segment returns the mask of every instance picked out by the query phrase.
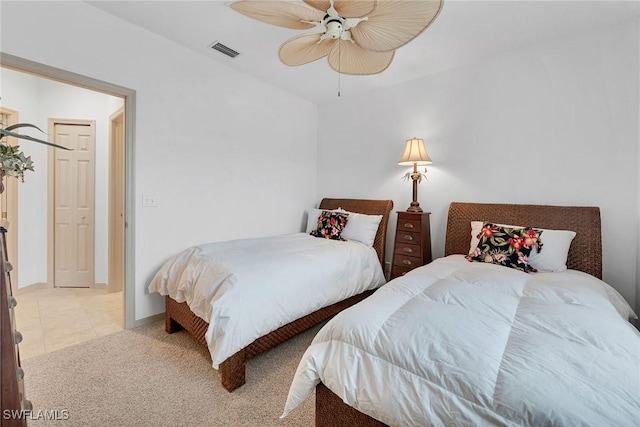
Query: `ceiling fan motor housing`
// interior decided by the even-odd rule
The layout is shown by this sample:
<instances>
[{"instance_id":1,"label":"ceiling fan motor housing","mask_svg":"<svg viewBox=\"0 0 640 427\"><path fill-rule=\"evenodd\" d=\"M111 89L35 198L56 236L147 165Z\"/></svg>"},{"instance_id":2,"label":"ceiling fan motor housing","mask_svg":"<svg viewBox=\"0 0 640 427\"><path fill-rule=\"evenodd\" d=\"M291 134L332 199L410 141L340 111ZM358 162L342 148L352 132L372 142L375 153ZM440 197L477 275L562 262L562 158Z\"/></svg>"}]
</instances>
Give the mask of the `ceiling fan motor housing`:
<instances>
[{"instance_id":1,"label":"ceiling fan motor housing","mask_svg":"<svg viewBox=\"0 0 640 427\"><path fill-rule=\"evenodd\" d=\"M338 39L341 37L343 30L344 19L340 17L331 17L328 13L324 18L322 22L326 29L325 34L325 38Z\"/></svg>"}]
</instances>

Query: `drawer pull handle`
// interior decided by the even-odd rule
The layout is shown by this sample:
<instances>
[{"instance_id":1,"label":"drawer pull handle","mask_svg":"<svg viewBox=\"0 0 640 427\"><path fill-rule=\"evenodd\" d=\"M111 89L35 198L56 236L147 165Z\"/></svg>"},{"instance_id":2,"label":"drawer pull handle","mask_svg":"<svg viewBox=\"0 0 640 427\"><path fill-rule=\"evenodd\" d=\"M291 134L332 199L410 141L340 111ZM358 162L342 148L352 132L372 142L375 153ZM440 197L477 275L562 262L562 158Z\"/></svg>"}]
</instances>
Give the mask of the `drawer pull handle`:
<instances>
[{"instance_id":1,"label":"drawer pull handle","mask_svg":"<svg viewBox=\"0 0 640 427\"><path fill-rule=\"evenodd\" d=\"M402 237L406 240L411 241L413 240L413 236L409 235L405 235Z\"/></svg>"},{"instance_id":2,"label":"drawer pull handle","mask_svg":"<svg viewBox=\"0 0 640 427\"><path fill-rule=\"evenodd\" d=\"M22 368L20 367L18 367L16 371L16 376L18 381L22 381L24 378L24 372Z\"/></svg>"},{"instance_id":3,"label":"drawer pull handle","mask_svg":"<svg viewBox=\"0 0 640 427\"><path fill-rule=\"evenodd\" d=\"M8 299L8 304L9 308L13 308L17 306L17 301L14 296L9 296Z\"/></svg>"},{"instance_id":4,"label":"drawer pull handle","mask_svg":"<svg viewBox=\"0 0 640 427\"><path fill-rule=\"evenodd\" d=\"M22 334L18 331L15 331L14 334L14 338L15 344L20 344L18 343L22 342L23 338Z\"/></svg>"},{"instance_id":5,"label":"drawer pull handle","mask_svg":"<svg viewBox=\"0 0 640 427\"><path fill-rule=\"evenodd\" d=\"M402 249L403 251L404 252L409 253L413 253L413 252L412 248L406 247Z\"/></svg>"},{"instance_id":6,"label":"drawer pull handle","mask_svg":"<svg viewBox=\"0 0 640 427\"><path fill-rule=\"evenodd\" d=\"M413 224L409 223L405 223L404 226L406 228L414 229L412 228L414 228Z\"/></svg>"},{"instance_id":7,"label":"drawer pull handle","mask_svg":"<svg viewBox=\"0 0 640 427\"><path fill-rule=\"evenodd\" d=\"M404 259L406 260L403 260L403 264L408 265L408 266L412 265L412 262L408 260Z\"/></svg>"}]
</instances>

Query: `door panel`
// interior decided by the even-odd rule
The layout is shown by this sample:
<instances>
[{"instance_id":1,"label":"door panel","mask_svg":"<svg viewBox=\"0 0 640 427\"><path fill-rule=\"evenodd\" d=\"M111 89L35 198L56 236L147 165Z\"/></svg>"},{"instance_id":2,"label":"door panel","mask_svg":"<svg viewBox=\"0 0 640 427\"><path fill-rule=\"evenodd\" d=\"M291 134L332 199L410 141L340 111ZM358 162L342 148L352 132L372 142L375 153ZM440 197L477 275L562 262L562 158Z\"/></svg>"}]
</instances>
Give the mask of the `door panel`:
<instances>
[{"instance_id":1,"label":"door panel","mask_svg":"<svg viewBox=\"0 0 640 427\"><path fill-rule=\"evenodd\" d=\"M56 143L72 149L71 151L61 150L54 150L55 166L54 204L55 208L54 247L55 254L54 279L54 287L90 287L94 285L95 219L95 137L93 125L55 123L54 134Z\"/></svg>"}]
</instances>

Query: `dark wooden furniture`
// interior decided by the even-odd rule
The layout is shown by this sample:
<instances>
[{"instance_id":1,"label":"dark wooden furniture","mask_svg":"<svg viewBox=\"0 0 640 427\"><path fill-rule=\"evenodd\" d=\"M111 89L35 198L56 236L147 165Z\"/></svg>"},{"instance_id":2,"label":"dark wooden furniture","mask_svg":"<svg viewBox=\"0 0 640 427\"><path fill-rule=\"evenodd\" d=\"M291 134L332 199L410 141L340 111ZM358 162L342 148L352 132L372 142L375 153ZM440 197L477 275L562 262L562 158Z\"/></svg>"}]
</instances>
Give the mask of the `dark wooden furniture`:
<instances>
[{"instance_id":1,"label":"dark wooden furniture","mask_svg":"<svg viewBox=\"0 0 640 427\"><path fill-rule=\"evenodd\" d=\"M397 224L394 245L394 251L390 278L393 279L403 275L413 269L426 264L432 261L429 212L416 213L404 211L397 211Z\"/></svg>"},{"instance_id":2,"label":"dark wooden furniture","mask_svg":"<svg viewBox=\"0 0 640 427\"><path fill-rule=\"evenodd\" d=\"M245 383L245 361L271 348L331 317L339 312L371 295L372 291L366 291L355 296L318 310L294 321L258 339L220 364L219 370L222 385L230 392L239 387ZM319 209L332 209L341 208L348 211L358 213L383 216L376 234L373 246L383 267L387 227L390 212L394 203L390 200L336 199L324 198L320 204ZM193 335L200 342L206 345L205 334L208 328L208 323L194 314L185 303L179 303L166 295L165 329L169 333L184 329Z\"/></svg>"},{"instance_id":3,"label":"dark wooden furniture","mask_svg":"<svg viewBox=\"0 0 640 427\"><path fill-rule=\"evenodd\" d=\"M0 376L1 386L0 409L0 425L5 426L26 426L26 410L30 408L30 403L25 399L24 394L23 372L21 368L18 345L22 338L16 327L14 308L17 302L12 295L10 280L6 265L8 265L6 254L6 229L0 226L0 294L1 338L1 367Z\"/></svg>"},{"instance_id":4,"label":"dark wooden furniture","mask_svg":"<svg viewBox=\"0 0 640 427\"><path fill-rule=\"evenodd\" d=\"M471 221L486 221L509 224L524 224L535 227L576 231L576 235L571 244L567 261L567 268L582 271L602 279L602 252L600 211L598 207L572 207L539 205L493 204L465 203L454 202L450 205L447 224L445 246L445 256L456 254L467 254L470 246ZM321 383L316 387L316 426L320 427L350 425L348 426L383 427L385 424L357 410L343 402L342 399ZM389 389L389 395L394 396L393 391Z\"/></svg>"}]
</instances>

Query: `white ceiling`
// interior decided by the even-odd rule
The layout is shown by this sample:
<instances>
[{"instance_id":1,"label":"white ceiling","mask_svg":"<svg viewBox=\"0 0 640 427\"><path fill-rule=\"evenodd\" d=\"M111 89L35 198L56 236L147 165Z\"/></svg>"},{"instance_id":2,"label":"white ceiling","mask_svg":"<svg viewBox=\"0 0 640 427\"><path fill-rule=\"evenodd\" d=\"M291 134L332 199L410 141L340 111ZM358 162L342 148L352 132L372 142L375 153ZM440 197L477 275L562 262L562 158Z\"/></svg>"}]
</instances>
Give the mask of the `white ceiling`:
<instances>
[{"instance_id":1,"label":"white ceiling","mask_svg":"<svg viewBox=\"0 0 640 427\"><path fill-rule=\"evenodd\" d=\"M397 50L391 66L381 74L370 76L356 76L340 75L329 68L325 58L299 67L288 67L279 61L277 54L280 44L291 37L308 32L319 32L315 29L305 31L284 29L251 19L235 12L222 1L88 1L89 4L208 57L263 80L313 102L320 103L336 99L339 86L342 98L363 91L384 87L461 66L490 55L494 55L535 42L586 31L596 31L640 16L640 2L607 0L595 1L525 1L445 0L441 13L427 30L407 45ZM241 53L237 58L231 59L209 48L215 40Z\"/></svg>"}]
</instances>

